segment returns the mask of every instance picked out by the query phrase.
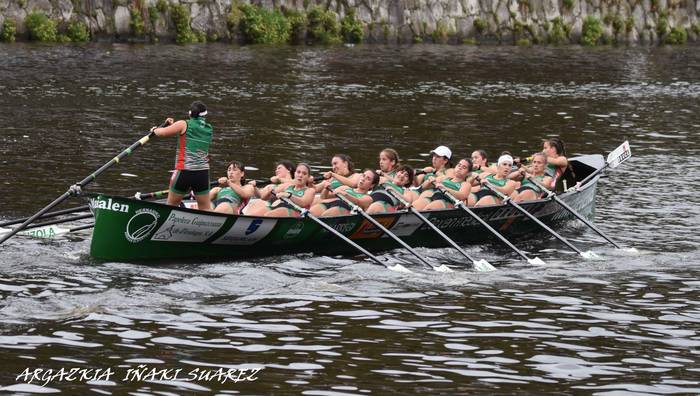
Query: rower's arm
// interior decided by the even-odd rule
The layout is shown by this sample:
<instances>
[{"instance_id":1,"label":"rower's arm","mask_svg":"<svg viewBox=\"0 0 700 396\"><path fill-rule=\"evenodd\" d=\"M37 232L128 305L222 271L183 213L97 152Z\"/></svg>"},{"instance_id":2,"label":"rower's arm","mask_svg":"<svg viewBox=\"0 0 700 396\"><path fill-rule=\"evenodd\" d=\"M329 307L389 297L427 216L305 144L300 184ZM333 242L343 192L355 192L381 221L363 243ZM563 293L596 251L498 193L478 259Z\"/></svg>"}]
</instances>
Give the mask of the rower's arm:
<instances>
[{"instance_id":1,"label":"rower's arm","mask_svg":"<svg viewBox=\"0 0 700 396\"><path fill-rule=\"evenodd\" d=\"M292 195L288 198L298 205L303 208L309 208L313 202L315 195L315 189L311 188L306 188L304 195L301 197L299 197Z\"/></svg>"},{"instance_id":2,"label":"rower's arm","mask_svg":"<svg viewBox=\"0 0 700 396\"><path fill-rule=\"evenodd\" d=\"M163 137L167 137L180 135L186 132L187 127L187 123L183 120L179 120L166 127L159 127L154 129L156 136Z\"/></svg>"},{"instance_id":3,"label":"rower's arm","mask_svg":"<svg viewBox=\"0 0 700 396\"><path fill-rule=\"evenodd\" d=\"M244 186L239 185L241 184L235 184L229 181L228 186L242 198L244 199L248 199L253 196L255 189L254 191L254 186L247 184Z\"/></svg>"},{"instance_id":4,"label":"rower's arm","mask_svg":"<svg viewBox=\"0 0 700 396\"><path fill-rule=\"evenodd\" d=\"M565 167L568 165L568 161L566 157L564 156L559 156L557 157L547 157L547 162L558 167Z\"/></svg>"},{"instance_id":5,"label":"rower's arm","mask_svg":"<svg viewBox=\"0 0 700 396\"><path fill-rule=\"evenodd\" d=\"M348 186L352 188L356 188L358 184L360 176L359 174L355 173L354 173L349 177L342 176L336 173L332 173L332 177L334 178L343 184L343 185Z\"/></svg>"}]
</instances>

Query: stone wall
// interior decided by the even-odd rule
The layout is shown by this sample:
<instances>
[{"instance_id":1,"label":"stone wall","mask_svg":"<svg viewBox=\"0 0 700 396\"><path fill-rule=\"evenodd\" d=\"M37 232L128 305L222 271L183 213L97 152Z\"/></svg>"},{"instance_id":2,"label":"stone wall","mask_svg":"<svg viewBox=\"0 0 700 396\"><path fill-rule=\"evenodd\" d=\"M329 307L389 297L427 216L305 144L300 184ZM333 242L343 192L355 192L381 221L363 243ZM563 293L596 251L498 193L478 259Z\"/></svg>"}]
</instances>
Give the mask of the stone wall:
<instances>
[{"instance_id":1,"label":"stone wall","mask_svg":"<svg viewBox=\"0 0 700 396\"><path fill-rule=\"evenodd\" d=\"M364 42L401 43L424 42L527 44L579 43L585 34L595 34L596 26L589 26L597 21L600 34L593 37L597 43L644 44L672 43L677 35L695 42L700 32L700 1L687 0L399 0L255 0L252 4L269 9L295 10L305 12L315 5L336 12L338 21L353 8L364 29ZM0 27L8 19L15 20L17 40L28 40L25 18L30 13L39 9L57 22L59 32L72 22L83 21L94 40L143 41L174 41L177 31L173 16L173 5L189 14L189 26L194 34L202 40L241 41L240 35L230 21L231 10L241 4L234 0L163 0L0 0ZM140 31L135 17L140 17L142 26Z\"/></svg>"}]
</instances>

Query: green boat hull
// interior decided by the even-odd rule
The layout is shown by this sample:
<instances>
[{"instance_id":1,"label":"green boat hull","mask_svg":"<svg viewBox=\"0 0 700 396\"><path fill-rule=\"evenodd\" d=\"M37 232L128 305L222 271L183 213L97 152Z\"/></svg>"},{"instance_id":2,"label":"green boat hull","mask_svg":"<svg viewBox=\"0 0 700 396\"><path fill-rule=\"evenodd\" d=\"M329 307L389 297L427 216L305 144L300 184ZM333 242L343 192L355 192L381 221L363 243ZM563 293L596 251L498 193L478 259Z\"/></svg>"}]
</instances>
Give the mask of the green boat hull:
<instances>
[{"instance_id":1,"label":"green boat hull","mask_svg":"<svg viewBox=\"0 0 700 396\"><path fill-rule=\"evenodd\" d=\"M270 218L220 214L170 206L164 204L101 194L92 197L89 202L95 216L95 222L90 251L91 256L100 260L133 262L176 259L237 259L306 252L323 255L357 254L355 249L308 218ZM426 217L451 238L461 244L479 244L494 237L462 209L447 209L425 213ZM331 227L370 251L381 251L397 248L398 244L360 215L323 218ZM373 216L382 224L412 246L436 247L449 246L440 236L410 213L398 212ZM506 236L530 235L540 240L545 234L539 226L516 209L506 204L475 208L474 212ZM520 205L550 226L555 227L574 217L552 200L537 200ZM571 207L588 217L592 216L594 210L597 181L596 177L580 189L559 195ZM601 156L586 156L588 161L582 162L579 180L603 164Z\"/></svg>"}]
</instances>

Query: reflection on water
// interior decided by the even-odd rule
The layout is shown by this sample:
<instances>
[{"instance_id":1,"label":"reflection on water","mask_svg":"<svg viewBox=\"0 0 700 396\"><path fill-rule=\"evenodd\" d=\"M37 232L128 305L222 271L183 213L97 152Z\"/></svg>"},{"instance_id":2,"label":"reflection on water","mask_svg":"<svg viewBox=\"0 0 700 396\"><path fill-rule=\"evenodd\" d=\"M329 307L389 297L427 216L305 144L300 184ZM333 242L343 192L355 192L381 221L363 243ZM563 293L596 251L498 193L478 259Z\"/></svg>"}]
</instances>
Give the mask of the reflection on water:
<instances>
[{"instance_id":1,"label":"reflection on water","mask_svg":"<svg viewBox=\"0 0 700 396\"><path fill-rule=\"evenodd\" d=\"M466 251L499 267L496 272L476 273L449 249L419 249L420 253L455 269L451 274L430 272L398 250L383 255L406 263L415 273L403 274L348 257L281 256L241 262L179 263L149 267L119 263L97 263L88 258L89 231L54 241L14 238L0 247L0 348L5 361L0 376L0 388L10 393L55 391L73 395L76 383L52 380L45 387L16 379L24 369L98 368L115 370L113 377L79 381L81 388L96 393L182 394L237 391L243 394L367 395L392 393L433 394L572 392L608 394L700 393L698 368L700 297L697 224L700 218L695 188L700 178L693 165L700 149L698 111L700 57L691 49L476 48L456 46L302 48L90 45L85 47L18 45L0 46L0 81L3 131L0 135L1 219L29 215L115 155L167 115L180 117L194 97L208 102L216 134L213 156L215 170L234 158L260 169L249 177L265 177L278 157L310 161L320 169L335 152L350 152L358 166L372 166L380 149L392 145L414 166L427 162L425 154L439 144L448 144L459 157L476 148L525 154L539 149L541 137L560 133L572 153L604 153L629 138L635 157L600 180L595 222L621 244L639 248L637 255L615 250L582 225L573 221L560 231L580 248L598 252L603 259L585 262L546 235L515 241L518 246L545 259L547 266L531 266L500 245L470 246ZM167 182L174 141L155 140L91 185L90 190L129 193L160 190ZM135 379L126 373L141 366L152 369L259 371L256 381L227 382L213 377L192 381L188 377Z\"/></svg>"}]
</instances>

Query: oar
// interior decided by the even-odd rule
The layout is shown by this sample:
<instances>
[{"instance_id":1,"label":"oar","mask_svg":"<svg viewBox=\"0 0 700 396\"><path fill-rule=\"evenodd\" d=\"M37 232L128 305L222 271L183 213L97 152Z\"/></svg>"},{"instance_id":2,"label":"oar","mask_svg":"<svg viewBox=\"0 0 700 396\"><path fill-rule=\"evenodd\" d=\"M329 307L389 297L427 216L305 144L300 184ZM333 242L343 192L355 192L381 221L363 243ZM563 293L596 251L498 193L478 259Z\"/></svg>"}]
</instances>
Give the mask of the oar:
<instances>
[{"instance_id":1,"label":"oar","mask_svg":"<svg viewBox=\"0 0 700 396\"><path fill-rule=\"evenodd\" d=\"M296 210L300 212L302 217L308 217L322 227L337 237L341 239L362 253L370 258L378 264L386 266L388 269L399 272L409 273L412 272L400 264L392 266L387 263L382 261L374 255L327 224L312 214L306 209L300 207L290 199L282 196L281 200L291 206Z\"/></svg>"},{"instance_id":2,"label":"oar","mask_svg":"<svg viewBox=\"0 0 700 396\"><path fill-rule=\"evenodd\" d=\"M40 227L28 227L18 233L20 235L26 235L39 238L51 238L62 235L68 233L91 228L94 227L94 222L89 224L83 225L71 228L63 228L59 226L55 225L48 225ZM0 228L0 235L11 230Z\"/></svg>"},{"instance_id":3,"label":"oar","mask_svg":"<svg viewBox=\"0 0 700 396\"><path fill-rule=\"evenodd\" d=\"M437 188L454 203L455 207L463 210L476 220L485 228L490 232L497 237L504 243L530 264L539 265L545 265L546 263L538 257L531 259L521 250L516 247L501 234L492 227L460 200L459 200L450 193L442 188Z\"/></svg>"},{"instance_id":4,"label":"oar","mask_svg":"<svg viewBox=\"0 0 700 396\"><path fill-rule=\"evenodd\" d=\"M577 186L582 186L591 179L599 174L609 167L609 168L613 169L620 165L632 156L631 149L628 141L625 141L607 156L605 165L592 173L582 180L581 182L577 183Z\"/></svg>"},{"instance_id":5,"label":"oar","mask_svg":"<svg viewBox=\"0 0 700 396\"><path fill-rule=\"evenodd\" d=\"M358 206L340 194L335 196L351 207L352 211L359 213L366 219L378 228L385 234L389 236L405 248L422 262L436 271L441 272L453 272L450 268L443 264L439 266L433 265L420 255L411 247L397 236L391 232L374 218L365 212Z\"/></svg>"},{"instance_id":6,"label":"oar","mask_svg":"<svg viewBox=\"0 0 700 396\"><path fill-rule=\"evenodd\" d=\"M80 194L82 189L95 180L95 178L115 164L119 163L122 159L129 155L138 148L146 144L155 133L152 131L134 143L94 172L79 182L69 187L68 190L48 205L32 216L25 220L22 224L0 238L0 244L13 236L18 232L22 230L29 224L71 196L76 196Z\"/></svg>"},{"instance_id":7,"label":"oar","mask_svg":"<svg viewBox=\"0 0 700 396\"><path fill-rule=\"evenodd\" d=\"M408 210L420 219L423 223L427 225L464 256L473 263L474 269L477 271L492 271L496 269L487 261L485 259L477 260L468 255L457 243L450 238L426 217L413 207L396 192L392 189L386 189L386 191L401 203L408 208Z\"/></svg>"},{"instance_id":8,"label":"oar","mask_svg":"<svg viewBox=\"0 0 700 396\"><path fill-rule=\"evenodd\" d=\"M585 224L599 235L610 243L618 249L623 249L609 237L606 234L575 210L572 208L561 199L552 191L548 189L540 183L535 179L531 177L527 177L527 180L536 185L543 191L547 194L547 198L554 200L556 202L562 207L568 211Z\"/></svg>"},{"instance_id":9,"label":"oar","mask_svg":"<svg viewBox=\"0 0 700 396\"><path fill-rule=\"evenodd\" d=\"M578 254L585 258L595 258L598 256L592 251L583 252L570 243L567 239L560 235L538 219L521 206L495 188L490 182L486 181L484 186L497 195L503 200L503 203L508 204L512 206L532 220L534 222L543 228L556 238Z\"/></svg>"},{"instance_id":10,"label":"oar","mask_svg":"<svg viewBox=\"0 0 700 396\"><path fill-rule=\"evenodd\" d=\"M42 216L38 217L39 220L58 216L66 214L74 213L90 209L88 205L84 205L77 207L60 210L53 212L47 213ZM11 220L0 223L0 227L3 227L21 223L30 218L28 217L19 219Z\"/></svg>"}]
</instances>

